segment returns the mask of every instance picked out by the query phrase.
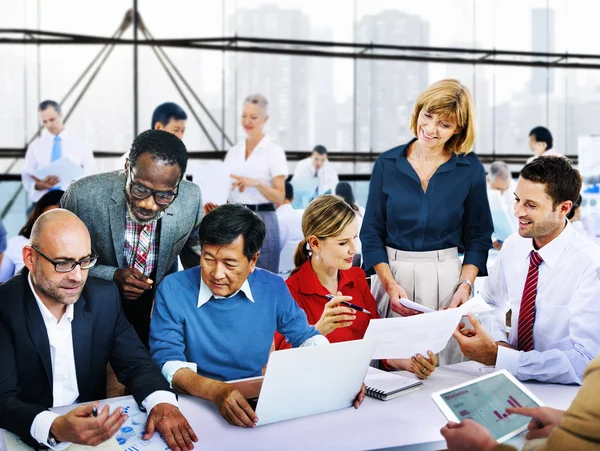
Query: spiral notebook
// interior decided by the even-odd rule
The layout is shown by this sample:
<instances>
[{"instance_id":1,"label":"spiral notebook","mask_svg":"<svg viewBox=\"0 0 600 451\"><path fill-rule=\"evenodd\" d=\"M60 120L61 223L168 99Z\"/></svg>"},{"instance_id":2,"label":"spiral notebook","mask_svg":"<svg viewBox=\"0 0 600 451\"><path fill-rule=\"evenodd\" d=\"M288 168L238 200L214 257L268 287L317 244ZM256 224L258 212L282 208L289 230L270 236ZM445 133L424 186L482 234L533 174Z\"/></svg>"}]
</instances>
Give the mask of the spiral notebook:
<instances>
[{"instance_id":1,"label":"spiral notebook","mask_svg":"<svg viewBox=\"0 0 600 451\"><path fill-rule=\"evenodd\" d=\"M385 401L407 394L419 389L424 384L420 381L383 371L370 367L365 379L366 391L367 395L374 398Z\"/></svg>"}]
</instances>

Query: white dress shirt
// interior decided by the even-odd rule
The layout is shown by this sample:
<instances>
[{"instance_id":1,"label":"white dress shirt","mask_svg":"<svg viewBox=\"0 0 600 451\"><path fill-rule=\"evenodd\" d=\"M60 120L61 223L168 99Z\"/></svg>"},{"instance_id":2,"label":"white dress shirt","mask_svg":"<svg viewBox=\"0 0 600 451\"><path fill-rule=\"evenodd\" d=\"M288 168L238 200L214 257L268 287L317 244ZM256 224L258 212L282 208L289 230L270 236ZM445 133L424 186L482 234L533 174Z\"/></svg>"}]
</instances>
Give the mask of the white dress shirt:
<instances>
[{"instance_id":1,"label":"white dress shirt","mask_svg":"<svg viewBox=\"0 0 600 451\"><path fill-rule=\"evenodd\" d=\"M265 135L255 148L247 160L245 155L246 151L246 141L244 140L235 145L228 151L224 161L231 174L252 178L257 180L268 186L273 186L273 179L278 176L282 176L287 177L289 173L285 153L282 147L272 141L270 137ZM229 193L228 202L235 203L256 205L270 202L257 188L251 187L246 187L244 191L240 192L237 188Z\"/></svg>"},{"instance_id":2,"label":"white dress shirt","mask_svg":"<svg viewBox=\"0 0 600 451\"><path fill-rule=\"evenodd\" d=\"M7 247L0 265L0 283L4 283L22 269L24 265L22 255L22 249L29 241L26 237L19 235L8 240Z\"/></svg>"},{"instance_id":3,"label":"white dress shirt","mask_svg":"<svg viewBox=\"0 0 600 451\"><path fill-rule=\"evenodd\" d=\"M324 164L318 171L313 167L312 157L308 157L298 162L296 166L292 180L298 179L299 180L303 180L315 178L315 173L319 180L318 189L318 194L320 195L329 191L333 194L335 194L335 189L339 181L337 172L328 160Z\"/></svg>"},{"instance_id":4,"label":"white dress shirt","mask_svg":"<svg viewBox=\"0 0 600 451\"><path fill-rule=\"evenodd\" d=\"M294 209L291 204L283 204L277 208L276 212L278 217L280 232L280 253L284 246L288 242L298 242L304 238L302 231L302 217L304 210Z\"/></svg>"},{"instance_id":5,"label":"white dress shirt","mask_svg":"<svg viewBox=\"0 0 600 451\"><path fill-rule=\"evenodd\" d=\"M25 162L22 172L22 180L24 187L27 191L32 202L37 202L48 190L35 190L35 181L30 177L35 171L50 164L55 135L49 133L44 131L41 136L32 142L28 148L25 157ZM61 155L68 158L74 163L82 167L85 175L89 175L96 172L96 166L94 160L92 146L85 140L72 135L64 129L59 135L61 139ZM62 190L66 190L73 180L60 180L58 185Z\"/></svg>"},{"instance_id":6,"label":"white dress shirt","mask_svg":"<svg viewBox=\"0 0 600 451\"><path fill-rule=\"evenodd\" d=\"M600 316L600 246L592 243L573 230L569 222L560 235L537 251L544 261L540 264L535 307L535 319L533 331L534 350L526 352L499 346L496 367L500 369L506 369L521 380L533 379L550 383L581 383L585 368L600 352L600 331L597 320ZM516 349L518 341L518 325L521 300L530 262L529 255L534 249L532 240L513 234L505 241L496 263L486 281L482 296L495 309L495 313L490 332L495 341L506 341L505 315L508 310L512 310L511 331L507 341Z\"/></svg>"},{"instance_id":7,"label":"white dress shirt","mask_svg":"<svg viewBox=\"0 0 600 451\"><path fill-rule=\"evenodd\" d=\"M213 295L209 287L204 282L202 278L200 278L200 284L197 307L200 308L208 302L212 298L221 300L230 298L238 294L240 291L243 292L247 299L253 303L255 302L248 280L246 279L239 290L227 297ZM173 361L167 361L162 368L162 373L172 388L172 381L173 377L177 371L183 368L187 368L197 373L197 365L195 362ZM330 343L323 335L316 335L306 340L300 347L304 347L315 346Z\"/></svg>"},{"instance_id":8,"label":"white dress shirt","mask_svg":"<svg viewBox=\"0 0 600 451\"><path fill-rule=\"evenodd\" d=\"M28 278L30 288L34 296L42 315L48 336L51 357L53 384L53 407L74 404L78 399L79 395L73 347L72 328L72 323L74 316L74 304L68 305L65 313L58 322L54 316L46 307L38 296L33 286L31 273ZM65 448L71 444L63 441L53 448L48 442L50 427L59 414L46 410L35 417L30 429L30 433L35 440L57 451ZM156 404L163 403L169 403L177 406L177 401L174 394L167 391L159 390L147 396L142 405L149 413Z\"/></svg>"}]
</instances>

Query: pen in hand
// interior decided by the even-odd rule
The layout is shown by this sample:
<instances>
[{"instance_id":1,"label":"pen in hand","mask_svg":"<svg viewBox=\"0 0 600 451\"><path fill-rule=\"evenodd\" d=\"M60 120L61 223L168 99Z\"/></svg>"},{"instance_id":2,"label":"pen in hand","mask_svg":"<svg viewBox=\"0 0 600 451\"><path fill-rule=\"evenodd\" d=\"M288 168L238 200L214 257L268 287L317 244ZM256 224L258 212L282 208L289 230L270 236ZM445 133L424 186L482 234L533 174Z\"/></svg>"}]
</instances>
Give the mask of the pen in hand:
<instances>
[{"instance_id":1,"label":"pen in hand","mask_svg":"<svg viewBox=\"0 0 600 451\"><path fill-rule=\"evenodd\" d=\"M96 405L93 405L92 408L92 415L93 417L97 417L98 415L98 409Z\"/></svg>"},{"instance_id":2,"label":"pen in hand","mask_svg":"<svg viewBox=\"0 0 600 451\"><path fill-rule=\"evenodd\" d=\"M343 305L344 305L366 314L371 315L370 311L366 309L346 301L343 301L339 303ZM330 295L332 294L328 294L324 296L329 300L333 299L336 296Z\"/></svg>"}]
</instances>

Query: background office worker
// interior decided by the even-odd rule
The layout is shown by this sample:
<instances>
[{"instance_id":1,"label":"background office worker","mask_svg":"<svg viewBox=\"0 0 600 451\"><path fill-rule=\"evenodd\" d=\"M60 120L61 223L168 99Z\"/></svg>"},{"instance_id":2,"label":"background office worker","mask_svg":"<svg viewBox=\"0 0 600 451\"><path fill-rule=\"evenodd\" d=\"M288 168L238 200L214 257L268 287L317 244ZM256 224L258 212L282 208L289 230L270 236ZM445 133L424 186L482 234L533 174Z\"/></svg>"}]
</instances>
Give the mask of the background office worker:
<instances>
[{"instance_id":1,"label":"background office worker","mask_svg":"<svg viewBox=\"0 0 600 451\"><path fill-rule=\"evenodd\" d=\"M156 107L152 114L151 123L151 130L162 130L173 134L182 140L186 129L187 114L179 105L173 102L166 102ZM129 151L122 155L116 168L116 169L121 170L124 166L129 153Z\"/></svg>"},{"instance_id":2,"label":"background office worker","mask_svg":"<svg viewBox=\"0 0 600 451\"><path fill-rule=\"evenodd\" d=\"M374 278L372 288L382 316L393 315L409 315L417 313L400 305L399 298L404 297L432 308L456 307L469 299L476 276L487 274L486 265L493 227L486 192L485 170L476 155L471 152L475 134L473 102L469 90L456 80L446 79L435 83L426 89L417 100L411 117L410 128L416 138L407 144L391 149L378 157L373 168L366 211L360 235L362 243L365 269L375 268L378 278ZM460 350L452 340L445 351L440 354L440 363L446 364L460 361ZM464 253L463 264L458 258L458 252Z\"/></svg>"},{"instance_id":3,"label":"background office worker","mask_svg":"<svg viewBox=\"0 0 600 451\"><path fill-rule=\"evenodd\" d=\"M316 145L313 150L310 157L301 160L297 163L292 180L302 180L318 178L317 195L334 192L336 186L339 181L337 172L328 160L327 153L327 149L322 145Z\"/></svg>"},{"instance_id":4,"label":"background office worker","mask_svg":"<svg viewBox=\"0 0 600 451\"><path fill-rule=\"evenodd\" d=\"M91 271L91 275L114 281L122 294L125 314L146 346L147 345L151 312L155 288L179 257L184 267L189 268L198 264L200 249L197 232L203 213L201 194L197 185L182 179L187 166L187 151L182 141L173 134L158 130L149 130L142 133L134 140L124 171L115 171L81 179L68 189L61 201L62 206L78 215L88 227L94 248L99 256L98 264Z\"/></svg>"},{"instance_id":5,"label":"background office worker","mask_svg":"<svg viewBox=\"0 0 600 451\"><path fill-rule=\"evenodd\" d=\"M321 195L308 205L303 215L302 228L304 237L298 246L295 256L296 267L286 282L290 292L300 307L306 312L309 323L314 325L330 342L338 342L362 339L371 319L379 318L376 303L371 293L363 269L351 266L357 249L356 243L359 223L356 211L340 197L333 195ZM416 356L411 359L387 360L387 364L393 368L411 371L421 378L425 378L432 374L437 363L437 357L430 352L428 360L422 356ZM275 336L276 350L292 347L278 332ZM344 300L370 311L371 315L340 304ZM327 301L326 295L337 296Z\"/></svg>"},{"instance_id":6,"label":"background office worker","mask_svg":"<svg viewBox=\"0 0 600 451\"><path fill-rule=\"evenodd\" d=\"M2 360L0 367L0 427L17 434L31 446L45 445L57 450L66 448L70 443L96 445L113 436L127 417L120 407L110 416L106 405L96 417L92 416L92 404L81 405L62 415L50 412L48 408L106 398L106 365L110 361L121 381L127 385L136 401L148 411L145 440L157 431L162 434L170 448L176 451L192 450L197 437L177 407L177 400L123 315L118 292L114 283L88 277L89 269L94 266L97 257L92 250L89 233L79 218L65 210L52 210L41 215L33 226L30 244L24 247L22 256L27 269L0 287L0 298L12 301L0 303L0 353Z\"/></svg>"},{"instance_id":7,"label":"background office worker","mask_svg":"<svg viewBox=\"0 0 600 451\"><path fill-rule=\"evenodd\" d=\"M25 161L22 171L22 179L23 185L33 203L37 202L49 189L59 189L66 190L72 180L61 180L55 175L49 175L41 180L32 175L35 171L47 166L52 162L64 157L68 158L74 163L81 166L86 176L96 172L96 166L94 160L92 146L85 140L78 137L70 132L67 132L63 123L63 115L59 104L52 100L45 100L39 106L40 118L48 133L44 133L30 144L25 155Z\"/></svg>"},{"instance_id":8,"label":"background office worker","mask_svg":"<svg viewBox=\"0 0 600 451\"><path fill-rule=\"evenodd\" d=\"M553 149L553 137L550 131L546 127L538 126L532 129L529 134L529 145L530 149L533 154L526 162L529 163L539 156L561 156L563 155Z\"/></svg>"},{"instance_id":9,"label":"background office worker","mask_svg":"<svg viewBox=\"0 0 600 451\"><path fill-rule=\"evenodd\" d=\"M279 248L280 244L278 219L275 210L275 205L283 204L285 196L285 180L288 175L288 168L284 150L264 133L264 126L269 118L267 99L258 93L247 97L244 101L241 122L247 137L229 150L225 158L225 165L233 171L231 175L234 180L228 199L229 203L244 204L262 218L266 227L266 237L257 263L258 267L277 273L279 269Z\"/></svg>"}]
</instances>

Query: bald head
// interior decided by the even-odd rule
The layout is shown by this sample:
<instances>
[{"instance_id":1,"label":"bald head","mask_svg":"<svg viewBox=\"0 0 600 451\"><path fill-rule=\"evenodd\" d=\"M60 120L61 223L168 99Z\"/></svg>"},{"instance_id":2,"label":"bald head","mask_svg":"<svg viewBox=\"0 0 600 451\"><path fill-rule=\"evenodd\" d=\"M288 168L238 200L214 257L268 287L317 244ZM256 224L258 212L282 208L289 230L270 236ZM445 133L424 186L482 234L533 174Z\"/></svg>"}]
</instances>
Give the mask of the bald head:
<instances>
[{"instance_id":1,"label":"bald head","mask_svg":"<svg viewBox=\"0 0 600 451\"><path fill-rule=\"evenodd\" d=\"M32 244L38 246L45 242L54 240L61 241L67 237L72 238L76 238L88 243L90 242L89 232L83 222L73 213L64 209L56 209L46 212L39 216L33 226L30 238Z\"/></svg>"},{"instance_id":2,"label":"bald head","mask_svg":"<svg viewBox=\"0 0 600 451\"><path fill-rule=\"evenodd\" d=\"M78 299L82 291L88 276L88 264L92 256L91 243L89 233L82 221L75 215L69 211L62 209L56 209L44 213L35 222L31 233L30 244L23 247L22 253L24 264L31 273L32 283L38 296L50 311L58 318L63 314L67 305L75 303ZM63 270L66 264L67 270ZM77 263L71 266L73 262Z\"/></svg>"}]
</instances>

